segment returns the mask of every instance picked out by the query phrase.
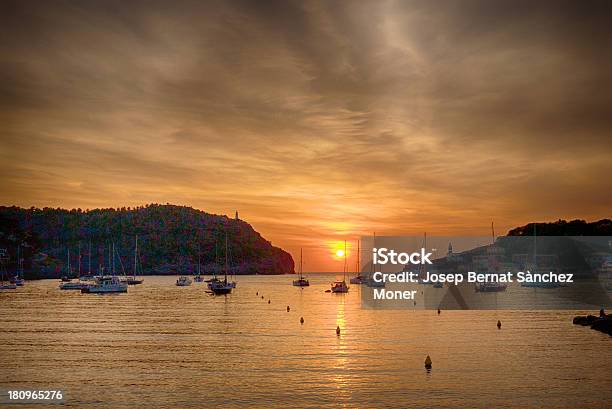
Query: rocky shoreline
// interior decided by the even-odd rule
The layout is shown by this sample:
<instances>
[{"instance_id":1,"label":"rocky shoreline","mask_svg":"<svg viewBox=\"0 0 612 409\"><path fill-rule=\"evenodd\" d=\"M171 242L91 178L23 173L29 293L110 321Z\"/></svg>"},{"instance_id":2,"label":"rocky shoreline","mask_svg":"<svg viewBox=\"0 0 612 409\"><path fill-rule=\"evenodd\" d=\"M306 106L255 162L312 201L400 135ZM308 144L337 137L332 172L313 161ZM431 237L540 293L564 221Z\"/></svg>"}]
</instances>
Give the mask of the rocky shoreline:
<instances>
[{"instance_id":1,"label":"rocky shoreline","mask_svg":"<svg viewBox=\"0 0 612 409\"><path fill-rule=\"evenodd\" d=\"M573 324L577 325L586 326L590 326L590 328L607 334L612 336L612 317L604 314L599 316L591 315L590 314L586 316L576 316L573 320Z\"/></svg>"}]
</instances>

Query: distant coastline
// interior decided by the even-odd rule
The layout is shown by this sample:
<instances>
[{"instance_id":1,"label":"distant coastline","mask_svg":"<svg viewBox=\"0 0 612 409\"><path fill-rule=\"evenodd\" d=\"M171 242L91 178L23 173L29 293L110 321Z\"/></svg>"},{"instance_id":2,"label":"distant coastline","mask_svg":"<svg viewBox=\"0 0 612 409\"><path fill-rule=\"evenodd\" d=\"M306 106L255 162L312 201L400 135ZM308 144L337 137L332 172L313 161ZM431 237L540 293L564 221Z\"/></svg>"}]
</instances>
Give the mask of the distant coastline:
<instances>
[{"instance_id":1,"label":"distant coastline","mask_svg":"<svg viewBox=\"0 0 612 409\"><path fill-rule=\"evenodd\" d=\"M6 249L9 257L5 264L6 271L16 271L18 267L17 252L23 260L24 277L28 279L47 278L58 278L67 273L68 257L71 265L71 275L77 275L80 267L81 274L87 274L90 266L93 274L104 268L108 271L111 267L111 247L115 248L115 271L119 274L123 272L130 273L135 237L139 237L140 262L146 275L192 274L197 271L199 260L202 273L207 274L221 271L226 249L225 242L227 236L227 253L232 273L239 275L248 274L294 274L294 261L289 253L273 245L236 214L234 218L211 214L185 206L150 204L145 206L130 208L84 210L80 209L41 208L0 207L0 248Z\"/></svg>"}]
</instances>

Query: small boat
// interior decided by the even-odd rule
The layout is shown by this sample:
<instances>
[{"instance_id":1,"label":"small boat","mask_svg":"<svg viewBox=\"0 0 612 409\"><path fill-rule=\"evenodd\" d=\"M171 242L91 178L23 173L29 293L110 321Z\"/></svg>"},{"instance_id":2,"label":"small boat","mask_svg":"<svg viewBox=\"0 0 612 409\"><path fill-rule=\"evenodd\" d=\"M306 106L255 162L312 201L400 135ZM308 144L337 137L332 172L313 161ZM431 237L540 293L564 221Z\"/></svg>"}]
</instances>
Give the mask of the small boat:
<instances>
[{"instance_id":1,"label":"small boat","mask_svg":"<svg viewBox=\"0 0 612 409\"><path fill-rule=\"evenodd\" d=\"M228 254L229 247L228 249L227 231L225 239L226 243L225 259L224 280L217 279L216 277L209 282L208 286L211 291L216 295L222 295L231 293L232 289L236 288L236 283L228 280L228 271L229 269Z\"/></svg>"},{"instance_id":2,"label":"small boat","mask_svg":"<svg viewBox=\"0 0 612 409\"><path fill-rule=\"evenodd\" d=\"M120 279L118 276L104 276L97 279L95 283L81 289L81 293L94 293L98 294L107 293L126 293L128 288L128 284Z\"/></svg>"},{"instance_id":3,"label":"small boat","mask_svg":"<svg viewBox=\"0 0 612 409\"><path fill-rule=\"evenodd\" d=\"M198 250L198 265L197 272L194 276L194 282L203 282L204 280L205 279L201 276L201 272L200 265L201 267L200 258L200 253Z\"/></svg>"},{"instance_id":4,"label":"small boat","mask_svg":"<svg viewBox=\"0 0 612 409\"><path fill-rule=\"evenodd\" d=\"M556 282L551 282L535 281L533 282L522 282L521 285L522 287L533 288L543 288L547 289L558 288L562 285Z\"/></svg>"},{"instance_id":5,"label":"small boat","mask_svg":"<svg viewBox=\"0 0 612 409\"><path fill-rule=\"evenodd\" d=\"M88 288L91 284L87 282L79 280L80 281L73 281L60 283L59 288L62 290L81 290L85 288Z\"/></svg>"},{"instance_id":6,"label":"small boat","mask_svg":"<svg viewBox=\"0 0 612 409\"><path fill-rule=\"evenodd\" d=\"M17 285L13 284L0 284L0 290L10 290L17 289Z\"/></svg>"},{"instance_id":7,"label":"small boat","mask_svg":"<svg viewBox=\"0 0 612 409\"><path fill-rule=\"evenodd\" d=\"M218 295L227 294L231 293L232 289L235 288L232 284L233 283L226 281L228 280L218 280L214 281L209 282L209 288L213 293Z\"/></svg>"},{"instance_id":8,"label":"small boat","mask_svg":"<svg viewBox=\"0 0 612 409\"><path fill-rule=\"evenodd\" d=\"M344 243L344 259L343 280L341 281L335 281L335 282L331 284L331 292L334 293L348 293L349 289L348 285L346 283L346 272L347 268L346 263L346 240Z\"/></svg>"},{"instance_id":9,"label":"small boat","mask_svg":"<svg viewBox=\"0 0 612 409\"><path fill-rule=\"evenodd\" d=\"M13 284L17 286L23 286L25 282L26 281L18 276L14 276L9 280L10 284Z\"/></svg>"},{"instance_id":10,"label":"small boat","mask_svg":"<svg viewBox=\"0 0 612 409\"><path fill-rule=\"evenodd\" d=\"M503 283L495 282L489 282L485 283L476 283L475 288L476 292L499 292L506 291L507 287L507 284Z\"/></svg>"},{"instance_id":11,"label":"small boat","mask_svg":"<svg viewBox=\"0 0 612 409\"><path fill-rule=\"evenodd\" d=\"M363 284L367 281L365 276L361 274L360 257L360 244L358 240L357 254L356 269L357 274L356 275L356 276L351 278L350 280L350 284Z\"/></svg>"},{"instance_id":12,"label":"small boat","mask_svg":"<svg viewBox=\"0 0 612 409\"><path fill-rule=\"evenodd\" d=\"M309 286L309 281L303 277L303 270L302 253L302 249L300 249L300 262L299 279L295 280L293 280L292 284L293 286L304 287Z\"/></svg>"},{"instance_id":13,"label":"small boat","mask_svg":"<svg viewBox=\"0 0 612 409\"><path fill-rule=\"evenodd\" d=\"M347 293L349 289L349 288L344 280L340 281L335 281L331 286L331 292L334 293Z\"/></svg>"},{"instance_id":14,"label":"small boat","mask_svg":"<svg viewBox=\"0 0 612 409\"><path fill-rule=\"evenodd\" d=\"M384 288L385 286L385 282L383 281L376 281L373 279L367 279L365 283L368 287L375 288Z\"/></svg>"},{"instance_id":15,"label":"small boat","mask_svg":"<svg viewBox=\"0 0 612 409\"><path fill-rule=\"evenodd\" d=\"M185 276L180 276L176 281L176 286L189 286L192 284L192 280L189 277Z\"/></svg>"},{"instance_id":16,"label":"small boat","mask_svg":"<svg viewBox=\"0 0 612 409\"><path fill-rule=\"evenodd\" d=\"M140 278L137 278L137 274L139 269L140 264L139 262L138 247L138 235L135 238L134 260L133 269L133 274L130 276L126 276L123 281L130 285L137 285L143 283L144 279ZM142 270L142 267L140 267L140 270Z\"/></svg>"},{"instance_id":17,"label":"small boat","mask_svg":"<svg viewBox=\"0 0 612 409\"><path fill-rule=\"evenodd\" d=\"M82 280L80 276L80 272L79 272L77 281L73 281L69 279L66 282L62 277L62 281L59 286L59 289L64 290L82 290L88 287L91 283ZM72 274L71 273L70 258L70 253L68 248L67 269L68 275ZM79 256L79 269L80 267L80 254ZM66 277L68 276L63 276Z\"/></svg>"}]
</instances>

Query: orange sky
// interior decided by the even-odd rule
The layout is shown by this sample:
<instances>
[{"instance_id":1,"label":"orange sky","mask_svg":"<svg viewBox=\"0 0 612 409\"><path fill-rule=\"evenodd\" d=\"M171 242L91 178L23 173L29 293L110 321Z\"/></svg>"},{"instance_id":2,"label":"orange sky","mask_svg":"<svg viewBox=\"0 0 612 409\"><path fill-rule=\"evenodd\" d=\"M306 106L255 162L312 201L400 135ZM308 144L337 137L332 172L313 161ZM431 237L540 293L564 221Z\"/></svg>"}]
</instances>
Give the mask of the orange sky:
<instances>
[{"instance_id":1,"label":"orange sky","mask_svg":"<svg viewBox=\"0 0 612 409\"><path fill-rule=\"evenodd\" d=\"M430 2L336 2L196 3L157 2L50 4L25 1L6 8L0 19L2 33L0 75L0 159L2 204L93 208L143 205L151 202L189 205L212 213L233 215L235 209L265 237L299 257L299 248L304 246L306 271L341 270L343 262L332 257L329 244L363 235L438 234L488 234L493 219L500 234L526 222L576 218L592 220L609 216L612 193L611 93L609 33L610 29L596 5L585 6L576 2L522 6L513 2L434 3Z\"/></svg>"}]
</instances>

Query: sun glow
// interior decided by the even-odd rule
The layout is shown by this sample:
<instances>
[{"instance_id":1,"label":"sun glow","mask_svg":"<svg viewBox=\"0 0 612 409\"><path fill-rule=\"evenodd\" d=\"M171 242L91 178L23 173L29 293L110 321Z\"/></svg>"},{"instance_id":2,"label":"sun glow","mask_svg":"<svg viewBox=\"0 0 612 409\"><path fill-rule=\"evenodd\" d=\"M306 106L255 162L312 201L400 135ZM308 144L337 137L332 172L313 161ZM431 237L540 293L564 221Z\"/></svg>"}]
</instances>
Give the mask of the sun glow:
<instances>
[{"instance_id":1,"label":"sun glow","mask_svg":"<svg viewBox=\"0 0 612 409\"><path fill-rule=\"evenodd\" d=\"M339 249L337 250L336 251L336 256L340 258L344 256L344 251L343 249Z\"/></svg>"}]
</instances>

